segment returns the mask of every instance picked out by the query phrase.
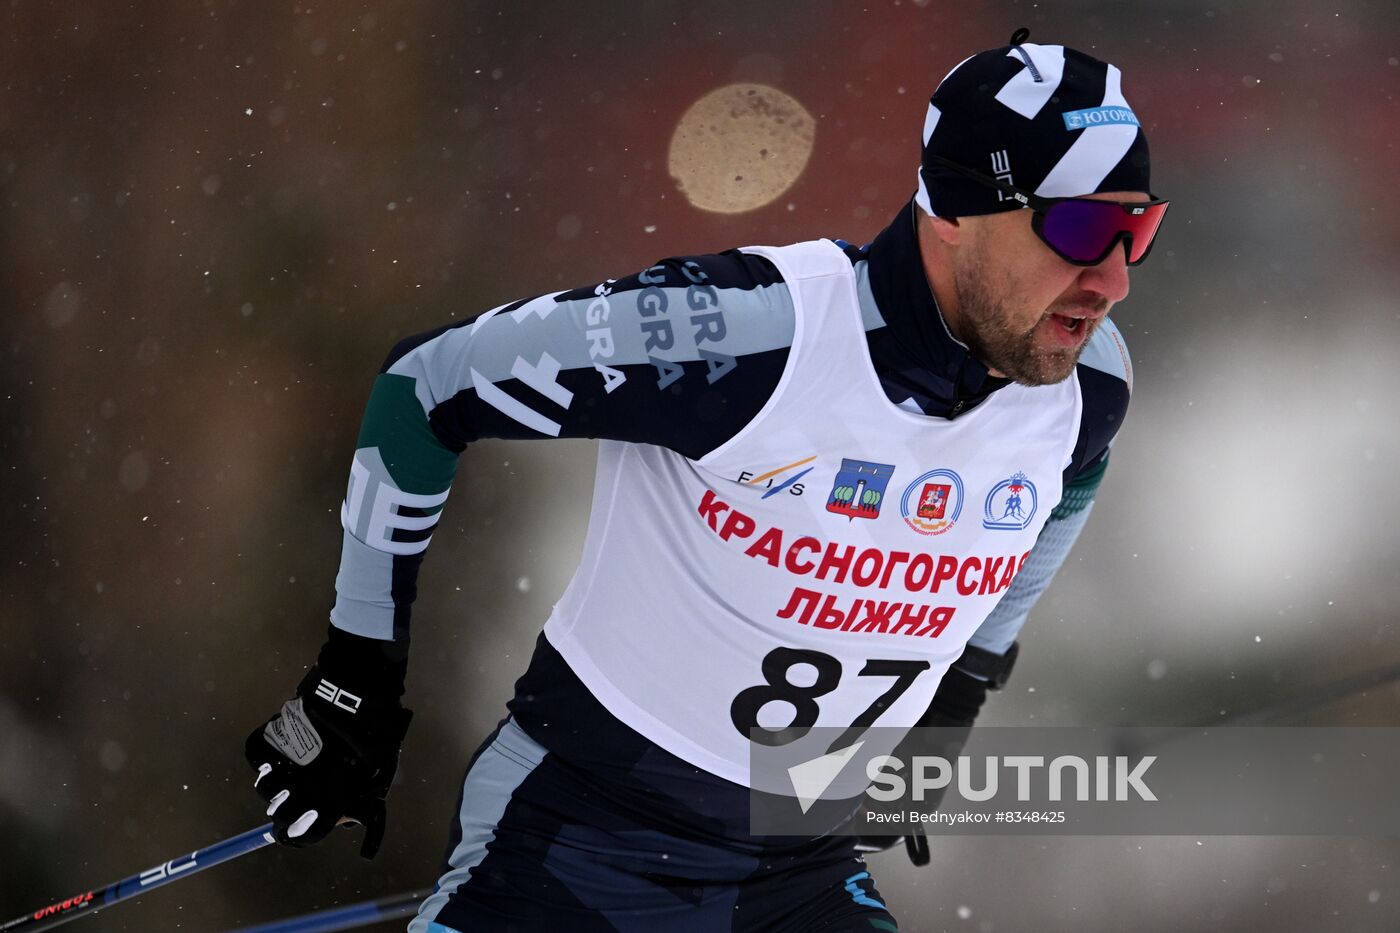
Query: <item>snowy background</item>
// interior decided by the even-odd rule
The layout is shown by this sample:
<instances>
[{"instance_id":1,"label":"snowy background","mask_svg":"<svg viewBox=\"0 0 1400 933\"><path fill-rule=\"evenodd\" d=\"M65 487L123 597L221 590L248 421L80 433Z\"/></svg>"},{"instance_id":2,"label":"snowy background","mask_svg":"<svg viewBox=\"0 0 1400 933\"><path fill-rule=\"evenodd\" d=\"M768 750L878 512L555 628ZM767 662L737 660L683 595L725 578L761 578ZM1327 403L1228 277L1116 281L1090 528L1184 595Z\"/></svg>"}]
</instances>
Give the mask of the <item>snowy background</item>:
<instances>
[{"instance_id":1,"label":"snowy background","mask_svg":"<svg viewBox=\"0 0 1400 933\"><path fill-rule=\"evenodd\" d=\"M868 241L911 195L927 94L953 64L1029 25L1034 41L1072 44L1123 66L1125 92L1150 132L1157 192L1174 200L1162 238L1115 317L1137 362L1134 403L1089 530L1028 626L1014 683L983 714L987 723L1192 723L1243 713L1399 658L1399 391L1400 6L1379 2L952 3L908 0L740 3L116 3L11 1L0 17L0 851L0 921L264 822L241 753L244 736L290 692L321 641L341 541L336 517L361 409L377 366L396 339L513 299L631 273L664 256L825 236ZM87 920L73 930L216 930L431 884L466 758L494 724L580 549L593 472L591 442L482 443L469 450L422 577L408 703L418 711L392 798L386 851L366 864L346 833L313 851L266 850ZM933 866L917 871L897 852L872 860L877 881L907 930L1393 930L1400 927L1399 840L1379 838L947 838L935 840ZM732 82L764 82L794 97L814 118L812 154L797 182L764 207L725 215L694 208L666 167L669 141L687 107ZM1393 684L1288 721L1400 725Z\"/></svg>"}]
</instances>

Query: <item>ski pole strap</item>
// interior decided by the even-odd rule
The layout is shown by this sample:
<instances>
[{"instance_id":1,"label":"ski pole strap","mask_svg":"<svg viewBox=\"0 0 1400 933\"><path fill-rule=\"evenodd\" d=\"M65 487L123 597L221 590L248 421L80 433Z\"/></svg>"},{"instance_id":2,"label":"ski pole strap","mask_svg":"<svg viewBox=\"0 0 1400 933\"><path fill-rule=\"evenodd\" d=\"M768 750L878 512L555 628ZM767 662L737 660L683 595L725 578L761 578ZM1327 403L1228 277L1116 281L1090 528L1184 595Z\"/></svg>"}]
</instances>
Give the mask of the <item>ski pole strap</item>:
<instances>
[{"instance_id":1,"label":"ski pole strap","mask_svg":"<svg viewBox=\"0 0 1400 933\"><path fill-rule=\"evenodd\" d=\"M242 927L227 933L330 933L358 928L370 924L414 915L423 899L433 892L430 888L376 900L319 911L251 927Z\"/></svg>"},{"instance_id":2,"label":"ski pole strap","mask_svg":"<svg viewBox=\"0 0 1400 933\"><path fill-rule=\"evenodd\" d=\"M40 908L0 925L2 933L33 933L54 928L77 917L93 914L119 901L132 898L152 889L184 878L272 843L272 825L270 823L179 857L99 889L90 890Z\"/></svg>"}]
</instances>

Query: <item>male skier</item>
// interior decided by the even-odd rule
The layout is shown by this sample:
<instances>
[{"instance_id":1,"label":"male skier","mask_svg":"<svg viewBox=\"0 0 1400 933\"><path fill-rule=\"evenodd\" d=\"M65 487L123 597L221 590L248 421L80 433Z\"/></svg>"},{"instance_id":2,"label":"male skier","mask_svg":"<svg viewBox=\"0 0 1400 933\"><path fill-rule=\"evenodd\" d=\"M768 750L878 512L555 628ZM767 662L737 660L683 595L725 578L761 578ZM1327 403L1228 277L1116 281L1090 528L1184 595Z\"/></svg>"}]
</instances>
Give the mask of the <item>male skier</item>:
<instances>
[{"instance_id":1,"label":"male skier","mask_svg":"<svg viewBox=\"0 0 1400 933\"><path fill-rule=\"evenodd\" d=\"M1147 140L1121 91L1119 69L1064 46L1030 44L1023 29L1006 46L969 57L942 81L929 102L916 196L867 247L829 240L665 260L632 276L516 302L398 344L372 387L341 514L345 535L327 643L291 701L247 739L246 753L281 843L312 845L345 817L366 825L365 855L373 855L409 714L402 707L414 581L463 449L479 438L600 438L597 480L583 562L544 628L503 721L468 766L443 876L409 928L416 933L486 930L895 930L895 923L850 837L764 839L748 833L749 743L779 744L816 726L972 725L988 690L1005 683L1022 623L1082 529L1129 399L1129 357L1106 313L1128 293L1128 267L1144 260L1167 205L1150 194Z\"/></svg>"}]
</instances>

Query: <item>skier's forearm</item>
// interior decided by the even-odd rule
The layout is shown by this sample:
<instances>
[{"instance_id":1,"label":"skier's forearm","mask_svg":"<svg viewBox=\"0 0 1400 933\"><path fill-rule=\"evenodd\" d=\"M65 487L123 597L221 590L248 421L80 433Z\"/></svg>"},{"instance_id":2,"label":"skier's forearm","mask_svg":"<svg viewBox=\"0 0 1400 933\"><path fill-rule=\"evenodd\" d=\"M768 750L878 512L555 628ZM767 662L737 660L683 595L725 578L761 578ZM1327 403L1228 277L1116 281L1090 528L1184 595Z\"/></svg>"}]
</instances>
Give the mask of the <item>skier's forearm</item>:
<instances>
[{"instance_id":1,"label":"skier's forearm","mask_svg":"<svg viewBox=\"0 0 1400 933\"><path fill-rule=\"evenodd\" d=\"M1042 530L1029 556L1001 600L970 639L970 645L998 654L1005 654L1016 640L1032 608L1045 591L1064 562L1086 523L1107 462L1106 457L1101 464L1089 470L1066 487L1061 501Z\"/></svg>"},{"instance_id":2,"label":"skier's forearm","mask_svg":"<svg viewBox=\"0 0 1400 933\"><path fill-rule=\"evenodd\" d=\"M366 408L341 515L344 532L340 570L336 582L336 601L330 617L334 628L363 637L387 641L407 642L409 609L416 594L416 574L450 488L458 457L434 434L412 378L385 372L376 379Z\"/></svg>"}]
</instances>

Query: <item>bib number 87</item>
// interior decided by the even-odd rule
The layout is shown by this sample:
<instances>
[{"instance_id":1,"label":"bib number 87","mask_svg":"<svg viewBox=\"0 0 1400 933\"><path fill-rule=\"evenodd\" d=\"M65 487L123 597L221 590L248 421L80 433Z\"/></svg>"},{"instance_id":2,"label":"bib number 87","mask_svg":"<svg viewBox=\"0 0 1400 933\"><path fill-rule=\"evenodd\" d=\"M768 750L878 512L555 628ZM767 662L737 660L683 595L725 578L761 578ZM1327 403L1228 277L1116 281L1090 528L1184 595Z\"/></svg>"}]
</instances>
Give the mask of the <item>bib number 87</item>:
<instances>
[{"instance_id":1,"label":"bib number 87","mask_svg":"<svg viewBox=\"0 0 1400 933\"><path fill-rule=\"evenodd\" d=\"M761 671L766 683L744 689L736 695L731 705L731 720L741 734L760 744L773 747L789 744L805 736L816 723L820 710L816 699L834 691L840 682L843 667L837 658L814 650L780 647L768 653L762 660ZM893 677L893 684L858 715L828 749L828 753L847 747L907 690L922 672L930 667L929 661L869 659L856 676ZM794 714L788 725L773 730L758 723L758 713L763 706L776 700L793 706ZM788 678L793 668L804 663L817 671L815 681L805 686L795 684Z\"/></svg>"}]
</instances>

